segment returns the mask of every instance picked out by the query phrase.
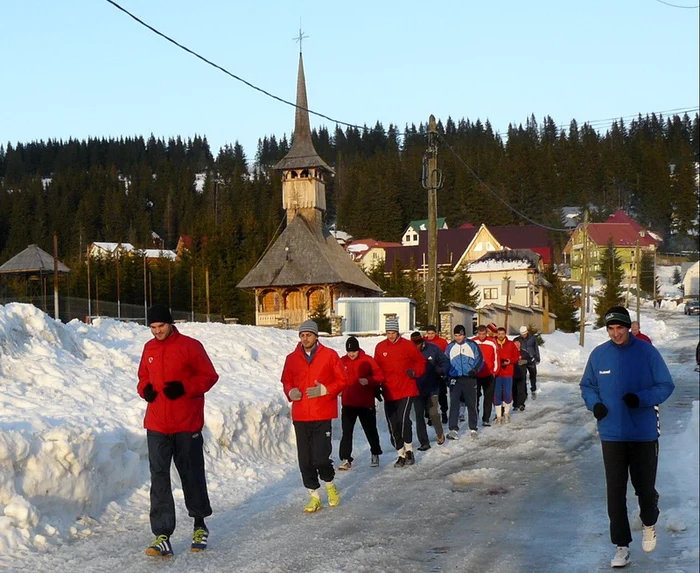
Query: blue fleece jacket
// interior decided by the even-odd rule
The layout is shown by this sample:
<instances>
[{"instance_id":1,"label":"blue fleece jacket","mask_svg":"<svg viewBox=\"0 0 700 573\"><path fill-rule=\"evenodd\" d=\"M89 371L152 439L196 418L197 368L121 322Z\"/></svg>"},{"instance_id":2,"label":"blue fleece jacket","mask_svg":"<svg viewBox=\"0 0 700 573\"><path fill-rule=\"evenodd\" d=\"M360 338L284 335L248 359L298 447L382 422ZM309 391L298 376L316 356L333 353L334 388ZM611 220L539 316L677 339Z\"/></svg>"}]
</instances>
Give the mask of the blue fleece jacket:
<instances>
[{"instance_id":1,"label":"blue fleece jacket","mask_svg":"<svg viewBox=\"0 0 700 573\"><path fill-rule=\"evenodd\" d=\"M417 383L420 395L425 397L438 394L440 389L439 378L443 375L447 375L450 368L450 362L444 353L435 344L425 341L420 349L421 353L427 362L425 373L417 380Z\"/></svg>"},{"instance_id":2,"label":"blue fleece jacket","mask_svg":"<svg viewBox=\"0 0 700 573\"><path fill-rule=\"evenodd\" d=\"M465 376L476 377L476 373L478 373L483 363L483 358L478 344L467 338L460 344L454 341L449 344L445 352L450 362L450 367L449 376L454 377Z\"/></svg>"},{"instance_id":3,"label":"blue fleece jacket","mask_svg":"<svg viewBox=\"0 0 700 573\"><path fill-rule=\"evenodd\" d=\"M617 345L611 340L595 348L589 357L580 385L582 396L588 409L592 411L595 404L601 402L608 408L608 414L598 422L598 430L602 441L623 441L640 442L657 440L659 435L659 426L658 405L664 402L674 390L674 384L667 366L657 349L651 345L630 335L629 340L623 345ZM639 408L629 408L621 398L628 393L635 393L639 398Z\"/></svg>"}]
</instances>

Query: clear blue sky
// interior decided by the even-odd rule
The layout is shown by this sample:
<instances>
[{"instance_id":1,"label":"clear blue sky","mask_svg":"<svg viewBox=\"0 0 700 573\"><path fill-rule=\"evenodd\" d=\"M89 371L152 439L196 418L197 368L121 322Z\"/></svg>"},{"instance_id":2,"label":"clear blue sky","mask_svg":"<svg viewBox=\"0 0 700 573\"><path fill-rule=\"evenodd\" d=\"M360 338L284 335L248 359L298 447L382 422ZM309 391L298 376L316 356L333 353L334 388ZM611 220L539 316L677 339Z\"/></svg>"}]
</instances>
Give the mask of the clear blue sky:
<instances>
[{"instance_id":1,"label":"clear blue sky","mask_svg":"<svg viewBox=\"0 0 700 573\"><path fill-rule=\"evenodd\" d=\"M298 46L293 40L301 25L306 36L303 46L310 109L349 123L371 126L425 122L432 112L439 119L489 119L495 131L505 132L509 123L520 124L533 113L539 123L548 114L561 126L568 126L571 119L609 126L609 118L699 107L698 9L677 9L655 0L499 0L412 1L360 0L349 2L270 0L260 2L160 0L121 0L120 4L150 24L242 78L287 100L295 98ZM6 0L0 4L0 49L4 57L0 73L0 144L50 139L154 135L158 137L206 135L215 155L222 145L239 141L252 161L260 136L289 134L293 128L294 109L253 90L163 40L103 0ZM328 121L312 116L312 126L335 128ZM667 0L677 5L696 6L700 0Z\"/></svg>"}]
</instances>

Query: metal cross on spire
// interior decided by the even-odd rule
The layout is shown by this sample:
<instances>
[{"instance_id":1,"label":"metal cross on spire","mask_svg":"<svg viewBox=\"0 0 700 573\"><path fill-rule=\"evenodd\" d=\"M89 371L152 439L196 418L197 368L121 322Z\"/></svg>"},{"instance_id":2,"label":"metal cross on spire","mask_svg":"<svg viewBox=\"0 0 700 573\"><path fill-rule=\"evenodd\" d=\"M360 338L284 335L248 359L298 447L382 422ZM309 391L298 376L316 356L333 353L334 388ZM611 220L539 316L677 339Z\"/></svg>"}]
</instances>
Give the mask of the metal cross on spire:
<instances>
[{"instance_id":1,"label":"metal cross on spire","mask_svg":"<svg viewBox=\"0 0 700 573\"><path fill-rule=\"evenodd\" d=\"M308 38L309 36L304 34L301 27L301 17L300 19L300 24L298 36L294 37L293 40L299 43L299 45L300 55L302 52L302 41L304 38Z\"/></svg>"}]
</instances>

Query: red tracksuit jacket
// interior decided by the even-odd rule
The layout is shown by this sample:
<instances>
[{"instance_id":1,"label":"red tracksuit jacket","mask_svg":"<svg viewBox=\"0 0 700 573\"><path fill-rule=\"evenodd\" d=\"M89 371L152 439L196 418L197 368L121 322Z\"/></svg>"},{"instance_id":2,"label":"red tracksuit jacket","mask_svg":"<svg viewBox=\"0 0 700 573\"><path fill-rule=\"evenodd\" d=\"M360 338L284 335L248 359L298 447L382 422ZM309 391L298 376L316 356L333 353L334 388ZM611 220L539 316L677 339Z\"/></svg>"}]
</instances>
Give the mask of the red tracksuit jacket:
<instances>
[{"instance_id":1,"label":"red tracksuit jacket","mask_svg":"<svg viewBox=\"0 0 700 573\"><path fill-rule=\"evenodd\" d=\"M520 359L520 353L515 345L511 340L505 339L502 345L498 340L496 343L499 349L499 360L509 359L510 363L506 366L501 366L500 370L497 375L500 377L513 377L514 367Z\"/></svg>"},{"instance_id":2,"label":"red tracksuit jacket","mask_svg":"<svg viewBox=\"0 0 700 573\"><path fill-rule=\"evenodd\" d=\"M347 385L346 375L337 353L332 349L318 343L312 357L311 362L307 362L306 354L300 342L294 351L286 357L281 379L286 397L292 404L292 421L321 421L336 418L338 414L337 401L337 396ZM324 385L328 391L326 395L314 398L309 398L305 395L307 389L315 386L317 381ZM302 398L297 401L291 401L288 394L294 387L302 392Z\"/></svg>"},{"instance_id":3,"label":"red tracksuit jacket","mask_svg":"<svg viewBox=\"0 0 700 573\"><path fill-rule=\"evenodd\" d=\"M353 361L347 354L341 358L341 362L345 369L348 382L348 386L342 391L342 406L365 408L371 408L375 407L375 390L384 380L383 374L376 361L361 349L357 358ZM369 382L366 386L359 383L359 378L366 378Z\"/></svg>"},{"instance_id":4,"label":"red tracksuit jacket","mask_svg":"<svg viewBox=\"0 0 700 573\"><path fill-rule=\"evenodd\" d=\"M393 401L408 397L414 397L419 395L416 379L425 373L426 361L414 343L404 338L400 337L394 344L387 339L383 340L376 346L374 358L384 374L385 380L383 386L384 396L387 401ZM406 372L409 368L415 372L415 378L410 378Z\"/></svg>"},{"instance_id":5,"label":"red tracksuit jacket","mask_svg":"<svg viewBox=\"0 0 700 573\"><path fill-rule=\"evenodd\" d=\"M166 434L200 431L204 424L204 395L218 380L218 376L202 344L198 341L180 333L174 326L172 334L162 342L154 338L145 344L139 366L137 390L142 399L145 386L150 383L158 394L153 402L148 404L143 424L146 429ZM166 382L181 381L186 394L174 400L168 399L163 392Z\"/></svg>"}]
</instances>

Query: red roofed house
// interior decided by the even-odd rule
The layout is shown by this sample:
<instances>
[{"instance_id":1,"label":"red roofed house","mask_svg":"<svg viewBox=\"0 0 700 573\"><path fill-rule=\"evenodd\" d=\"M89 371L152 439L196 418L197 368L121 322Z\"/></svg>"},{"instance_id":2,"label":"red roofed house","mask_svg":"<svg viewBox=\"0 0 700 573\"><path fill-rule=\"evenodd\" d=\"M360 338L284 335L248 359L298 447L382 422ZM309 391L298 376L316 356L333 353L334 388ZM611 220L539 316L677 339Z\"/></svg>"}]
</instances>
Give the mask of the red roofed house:
<instances>
[{"instance_id":1,"label":"red roofed house","mask_svg":"<svg viewBox=\"0 0 700 573\"><path fill-rule=\"evenodd\" d=\"M622 261L625 283L634 284L637 278L636 259L638 246L640 259L644 252L655 252L661 239L657 235L646 230L619 210L609 220L622 222L588 223L587 228L588 256L588 273L595 285L601 272L600 263L602 252L606 247L611 238L617 254ZM572 233L568 243L564 249L564 255L571 268L571 277L572 281L580 282L582 277L584 236L584 225L580 224Z\"/></svg>"},{"instance_id":2,"label":"red roofed house","mask_svg":"<svg viewBox=\"0 0 700 573\"><path fill-rule=\"evenodd\" d=\"M350 244L345 247L354 262L360 266L368 274L374 266L378 264L383 264L386 257L386 249L390 247L401 247L402 243L379 241L372 239L363 239L361 240L353 240Z\"/></svg>"}]
</instances>

